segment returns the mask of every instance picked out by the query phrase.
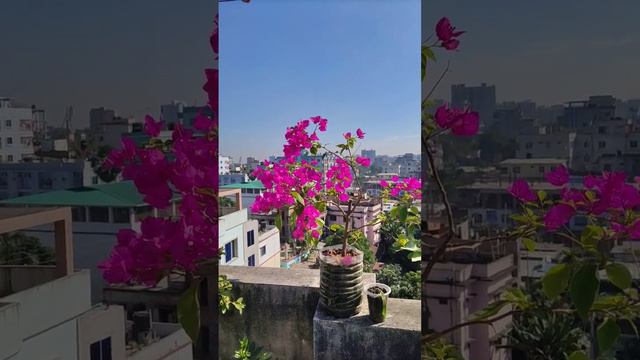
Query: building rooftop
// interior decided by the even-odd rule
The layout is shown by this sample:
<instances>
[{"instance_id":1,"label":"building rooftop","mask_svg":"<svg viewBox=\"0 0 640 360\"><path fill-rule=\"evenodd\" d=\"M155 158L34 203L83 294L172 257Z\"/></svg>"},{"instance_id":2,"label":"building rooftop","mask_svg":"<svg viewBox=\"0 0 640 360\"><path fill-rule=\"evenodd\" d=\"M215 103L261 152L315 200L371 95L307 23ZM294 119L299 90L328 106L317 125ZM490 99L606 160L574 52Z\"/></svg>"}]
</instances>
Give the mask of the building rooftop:
<instances>
[{"instance_id":1,"label":"building rooftop","mask_svg":"<svg viewBox=\"0 0 640 360\"><path fill-rule=\"evenodd\" d=\"M228 189L265 189L265 187L261 181L259 180L253 180L255 181L250 181L239 183L224 185L219 188Z\"/></svg>"},{"instance_id":2,"label":"building rooftop","mask_svg":"<svg viewBox=\"0 0 640 360\"><path fill-rule=\"evenodd\" d=\"M137 190L132 181L119 182L89 186L49 192L13 198L0 201L0 205L21 205L44 206L90 206L113 207L136 207L145 205L143 197Z\"/></svg>"}]
</instances>

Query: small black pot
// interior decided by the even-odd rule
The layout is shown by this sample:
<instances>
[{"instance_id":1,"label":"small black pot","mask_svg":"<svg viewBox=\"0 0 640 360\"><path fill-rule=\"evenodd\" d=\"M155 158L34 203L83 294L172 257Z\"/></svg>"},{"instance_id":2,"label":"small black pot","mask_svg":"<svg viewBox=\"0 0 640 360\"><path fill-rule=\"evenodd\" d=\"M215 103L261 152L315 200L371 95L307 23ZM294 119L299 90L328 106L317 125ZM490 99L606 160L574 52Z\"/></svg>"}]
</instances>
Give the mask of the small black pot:
<instances>
[{"instance_id":1,"label":"small black pot","mask_svg":"<svg viewBox=\"0 0 640 360\"><path fill-rule=\"evenodd\" d=\"M372 283L374 284L369 284L365 287L365 291L367 296L369 311L369 316L374 323L381 323L385 321L387 313L387 305L388 297L391 291L390 287L384 284L378 283ZM373 289L379 289L376 293Z\"/></svg>"}]
</instances>

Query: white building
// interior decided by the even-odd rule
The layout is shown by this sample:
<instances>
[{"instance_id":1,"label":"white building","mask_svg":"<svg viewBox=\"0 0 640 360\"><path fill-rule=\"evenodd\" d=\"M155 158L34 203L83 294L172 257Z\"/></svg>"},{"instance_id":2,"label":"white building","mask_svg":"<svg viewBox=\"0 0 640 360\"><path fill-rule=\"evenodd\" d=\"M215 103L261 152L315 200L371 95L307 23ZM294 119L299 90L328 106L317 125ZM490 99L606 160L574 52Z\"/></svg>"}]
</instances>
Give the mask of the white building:
<instances>
[{"instance_id":1,"label":"white building","mask_svg":"<svg viewBox=\"0 0 640 360\"><path fill-rule=\"evenodd\" d=\"M231 169L230 170L231 164L231 158L227 156L220 156L218 157L219 167L219 175L225 175L230 173Z\"/></svg>"},{"instance_id":2,"label":"white building","mask_svg":"<svg viewBox=\"0 0 640 360\"><path fill-rule=\"evenodd\" d=\"M163 216L176 215L176 206L175 202L167 209L159 211L147 205L131 181L125 181L116 183L111 183L43 193L4 200L0 201L0 206L41 207L47 207L70 206L72 212L75 262L79 267L91 270L92 301L97 302L101 300L102 290L104 283L97 265L108 257L117 240L116 235L120 229L130 228L139 231L140 227L140 221L151 214ZM25 229L25 234L39 238L42 244L50 246L53 242L55 227L48 225Z\"/></svg>"},{"instance_id":3,"label":"white building","mask_svg":"<svg viewBox=\"0 0 640 360\"><path fill-rule=\"evenodd\" d=\"M235 196L235 207L229 211L225 211L219 219L219 244L225 250L221 260L221 265L247 266L280 267L280 235L278 230L275 226L261 225L258 220L249 219L247 208L242 208L242 196L239 189L221 189L219 196L224 197Z\"/></svg>"},{"instance_id":4,"label":"white building","mask_svg":"<svg viewBox=\"0 0 640 360\"><path fill-rule=\"evenodd\" d=\"M379 230L381 226L381 223L374 224L377 217L382 212L382 204L378 201L369 200L364 201L352 210L352 215L350 229L359 228L361 229L371 245L376 245L380 240ZM345 226L346 222L345 216L343 214L347 209L347 204L341 204L342 211L335 205L328 205L325 221L326 226L330 226L334 224Z\"/></svg>"},{"instance_id":5,"label":"white building","mask_svg":"<svg viewBox=\"0 0 640 360\"><path fill-rule=\"evenodd\" d=\"M23 159L31 157L34 153L33 140L34 135L32 126L34 113L32 108L25 108L13 107L11 100L8 98L0 98L0 163L13 163L22 162Z\"/></svg>"},{"instance_id":6,"label":"white building","mask_svg":"<svg viewBox=\"0 0 640 360\"><path fill-rule=\"evenodd\" d=\"M257 197L261 195L265 190L265 188L261 181L257 180L249 181L224 185L219 188L224 189L240 189L242 196L242 206L248 210L251 214L251 208L255 201Z\"/></svg>"},{"instance_id":7,"label":"white building","mask_svg":"<svg viewBox=\"0 0 640 360\"><path fill-rule=\"evenodd\" d=\"M0 265L0 360L56 359L73 360L117 359L128 360L193 360L191 342L184 330L174 324L149 323L149 330L155 341L140 346L135 352L127 348L127 339L136 334L127 333L126 319L122 306L91 305L91 277L88 270L75 270L73 259L73 242L70 232L71 213L69 208L47 209L13 209L1 208L0 213L0 232L10 232L47 223L55 223L60 230L56 235L55 247L58 263L54 266Z\"/></svg>"}]
</instances>

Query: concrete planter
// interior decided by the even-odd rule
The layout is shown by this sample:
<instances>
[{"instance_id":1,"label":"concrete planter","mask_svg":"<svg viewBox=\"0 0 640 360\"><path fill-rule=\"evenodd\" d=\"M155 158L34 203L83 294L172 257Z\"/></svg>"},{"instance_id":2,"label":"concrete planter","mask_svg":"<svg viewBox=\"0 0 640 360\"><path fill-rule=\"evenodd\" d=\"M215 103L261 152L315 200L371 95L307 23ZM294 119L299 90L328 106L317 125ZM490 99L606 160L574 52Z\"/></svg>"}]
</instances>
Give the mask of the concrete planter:
<instances>
[{"instance_id":1,"label":"concrete planter","mask_svg":"<svg viewBox=\"0 0 640 360\"><path fill-rule=\"evenodd\" d=\"M365 287L365 292L367 296L369 311L369 316L374 323L381 323L385 321L387 312L387 303L389 295L391 291L390 287L385 284L377 283L369 284Z\"/></svg>"},{"instance_id":2,"label":"concrete planter","mask_svg":"<svg viewBox=\"0 0 640 360\"><path fill-rule=\"evenodd\" d=\"M360 312L361 308L363 289L362 274L363 276L363 255L361 251L349 246L348 249L356 254L346 264L341 256L327 256L322 253L327 250L341 250L343 245L336 245L334 246L327 246L320 250L319 258L320 262L320 303L330 315L340 318L344 318L356 315Z\"/></svg>"}]
</instances>

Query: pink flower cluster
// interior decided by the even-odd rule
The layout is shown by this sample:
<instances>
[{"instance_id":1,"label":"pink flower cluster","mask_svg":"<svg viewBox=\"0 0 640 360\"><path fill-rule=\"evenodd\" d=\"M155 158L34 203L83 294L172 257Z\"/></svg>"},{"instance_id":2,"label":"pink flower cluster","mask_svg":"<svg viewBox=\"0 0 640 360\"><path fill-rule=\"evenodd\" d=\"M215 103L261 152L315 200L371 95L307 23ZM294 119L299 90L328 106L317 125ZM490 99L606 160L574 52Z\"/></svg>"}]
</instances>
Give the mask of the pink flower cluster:
<instances>
[{"instance_id":1,"label":"pink flower cluster","mask_svg":"<svg viewBox=\"0 0 640 360\"><path fill-rule=\"evenodd\" d=\"M100 264L105 280L111 283L141 283L153 285L172 270L195 271L201 261L215 258L218 251L217 202L216 195L218 182L217 155L217 140L215 133L217 128L218 92L218 69L205 69L207 81L203 88L207 92L209 99L208 105L214 115L210 118L202 113L197 116L194 126L200 133L178 126L173 130L170 154L165 154L160 148L138 148L130 138L123 138L121 149L112 151L104 163L105 169L120 169L124 178L133 182L148 204L157 209L167 208L174 197L180 199L179 215L172 219L149 217L141 221L140 233L130 229L121 229L117 235L117 243L108 259ZM147 115L143 129L148 136L158 137L164 125ZM216 28L211 39L211 44L217 54L217 17Z\"/></svg>"},{"instance_id":2,"label":"pink flower cluster","mask_svg":"<svg viewBox=\"0 0 640 360\"><path fill-rule=\"evenodd\" d=\"M337 157L334 164L327 169L324 178L321 171L317 168L317 164L298 159L304 150L308 150L313 147L320 148L320 144L317 131L324 132L327 128L327 120L317 116L309 119L300 121L294 126L288 128L285 134L286 143L283 148L285 157L279 161L274 163L264 161L262 165L254 171L253 175L262 182L266 190L257 198L252 207L252 211L258 213L268 213L274 210L280 210L298 206L300 211L295 218L295 228L292 232L293 239L304 240L306 234L318 239L322 230L318 224L317 220L322 214L318 209L320 204L331 198L337 197L340 201L347 202L350 197L347 191L353 183L353 166L358 165L365 167L370 166L371 160L364 157L357 157L353 160ZM356 129L356 138L363 139L365 134L361 129ZM354 139L351 133L344 133L344 138L348 142ZM316 129L310 134L307 130L311 124L316 124Z\"/></svg>"},{"instance_id":3,"label":"pink flower cluster","mask_svg":"<svg viewBox=\"0 0 640 360\"><path fill-rule=\"evenodd\" d=\"M477 134L479 130L479 114L476 112L469 109L464 110L452 109L445 104L438 108L434 116L436 122L439 127L443 129L450 129L454 135L463 136L472 136Z\"/></svg>"},{"instance_id":4,"label":"pink flower cluster","mask_svg":"<svg viewBox=\"0 0 640 360\"><path fill-rule=\"evenodd\" d=\"M561 187L561 193L560 200L551 205L545 212L543 221L547 230L556 230L567 224L575 215L580 214L606 220L612 230L619 235L627 235L633 239L640 239L640 220L635 216L629 216L640 204L640 192L637 187L626 182L626 174L618 172L605 172L599 176L586 176L583 180L583 189L572 188L568 186L569 178L569 173L566 167L562 165L545 174L546 181L555 186ZM526 204L536 202L538 198L525 180L516 180L508 190L516 198Z\"/></svg>"},{"instance_id":5,"label":"pink flower cluster","mask_svg":"<svg viewBox=\"0 0 640 360\"><path fill-rule=\"evenodd\" d=\"M451 25L450 20L446 17L442 17L436 25L436 34L440 42L440 46L448 50L453 50L457 49L460 43L456 38L466 32L464 31L454 31L457 29Z\"/></svg>"},{"instance_id":6,"label":"pink flower cluster","mask_svg":"<svg viewBox=\"0 0 640 360\"><path fill-rule=\"evenodd\" d=\"M402 179L402 181L398 176L393 176L390 182L383 180L379 183L382 188L389 190L390 195L397 198L406 195L410 196L413 200L420 200L422 197L422 184L421 179L411 177Z\"/></svg>"}]
</instances>

